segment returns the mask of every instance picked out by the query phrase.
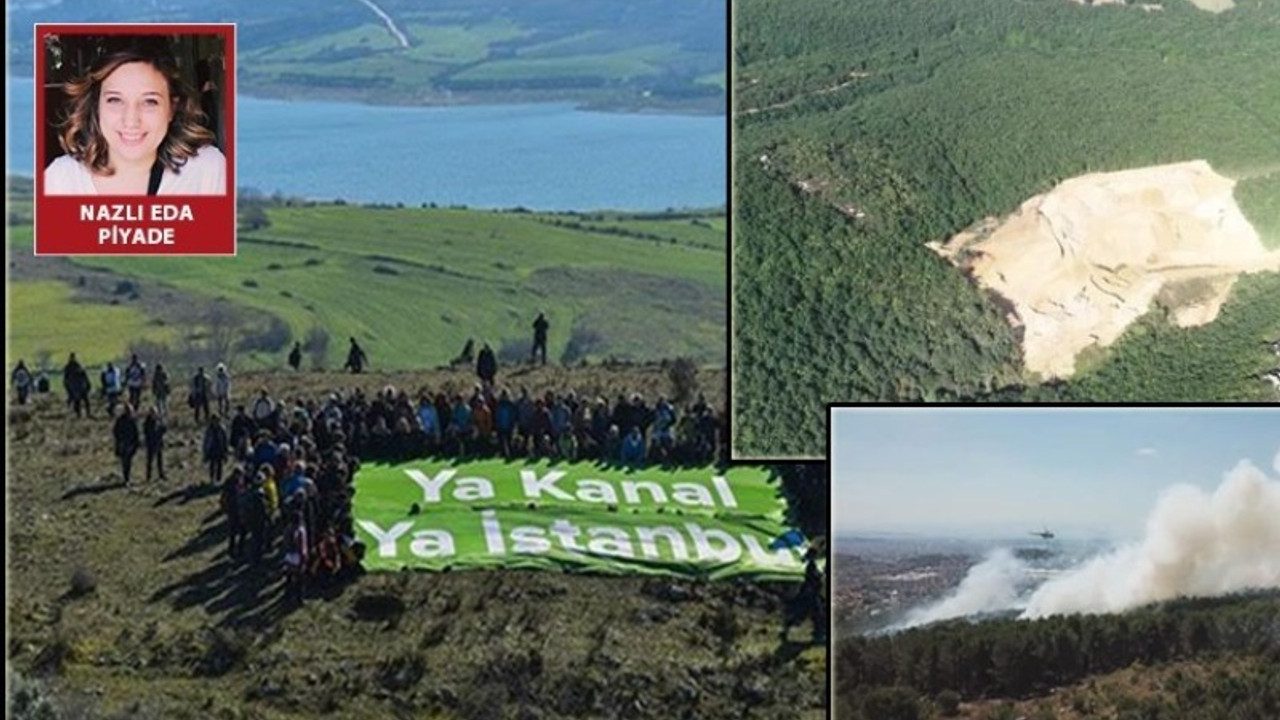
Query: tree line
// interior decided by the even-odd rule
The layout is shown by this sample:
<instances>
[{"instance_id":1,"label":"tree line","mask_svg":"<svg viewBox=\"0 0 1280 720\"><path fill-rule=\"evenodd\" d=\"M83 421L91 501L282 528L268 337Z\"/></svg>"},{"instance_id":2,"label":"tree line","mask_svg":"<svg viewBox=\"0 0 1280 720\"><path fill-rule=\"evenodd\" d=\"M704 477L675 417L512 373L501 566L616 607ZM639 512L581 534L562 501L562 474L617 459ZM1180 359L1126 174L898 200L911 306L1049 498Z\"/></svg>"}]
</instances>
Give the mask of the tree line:
<instances>
[{"instance_id":1,"label":"tree line","mask_svg":"<svg viewBox=\"0 0 1280 720\"><path fill-rule=\"evenodd\" d=\"M958 620L886 635L852 637L840 640L835 650L836 688L842 720L889 720L911 714L901 708L924 705L921 700L953 695L966 700L1039 697L1090 677L1114 672L1138 663L1149 666L1178 661L1210 660L1227 657L1257 657L1266 663L1280 663L1280 626L1280 591L1267 591L1218 598L1182 599L1124 614L1056 616L1034 621L1008 619L977 622ZM1269 706L1280 711L1280 677L1271 677ZM866 714L884 702L897 709L886 715ZM1270 714L1239 717L1276 717Z\"/></svg>"}]
</instances>

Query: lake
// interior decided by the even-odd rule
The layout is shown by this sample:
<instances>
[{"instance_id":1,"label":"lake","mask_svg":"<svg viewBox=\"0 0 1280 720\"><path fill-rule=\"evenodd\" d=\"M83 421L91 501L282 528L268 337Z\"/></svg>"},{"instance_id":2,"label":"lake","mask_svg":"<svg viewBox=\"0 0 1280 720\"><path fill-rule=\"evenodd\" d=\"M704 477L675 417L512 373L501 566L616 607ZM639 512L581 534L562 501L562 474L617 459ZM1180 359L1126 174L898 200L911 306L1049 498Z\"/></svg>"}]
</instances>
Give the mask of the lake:
<instances>
[{"instance_id":1,"label":"lake","mask_svg":"<svg viewBox=\"0 0 1280 720\"><path fill-rule=\"evenodd\" d=\"M394 107L318 101L283 101L239 96L237 103L237 186L310 198L385 203L460 205L487 208L523 207L540 210L659 210L667 208L723 206L727 202L727 130L725 117L588 112L566 104L436 107ZM29 78L9 78L8 173L33 174L33 81Z\"/></svg>"}]
</instances>

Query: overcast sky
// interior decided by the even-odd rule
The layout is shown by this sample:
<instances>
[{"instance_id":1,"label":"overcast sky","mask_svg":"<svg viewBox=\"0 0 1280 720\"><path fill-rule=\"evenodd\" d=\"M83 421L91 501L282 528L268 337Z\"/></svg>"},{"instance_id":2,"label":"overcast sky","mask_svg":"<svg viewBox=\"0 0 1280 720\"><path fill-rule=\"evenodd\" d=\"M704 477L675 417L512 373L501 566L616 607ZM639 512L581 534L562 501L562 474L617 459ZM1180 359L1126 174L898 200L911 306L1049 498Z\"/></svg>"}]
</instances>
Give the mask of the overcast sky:
<instances>
[{"instance_id":1,"label":"overcast sky","mask_svg":"<svg viewBox=\"0 0 1280 720\"><path fill-rule=\"evenodd\" d=\"M1274 478L1280 449L1280 411L1267 409L1076 409L926 408L838 408L833 415L831 446L834 528L836 533L895 532L968 535L1022 533L1048 527L1063 536L1103 536L1119 539L1138 537L1162 487L1187 482L1211 490L1242 460L1248 460Z\"/></svg>"}]
</instances>

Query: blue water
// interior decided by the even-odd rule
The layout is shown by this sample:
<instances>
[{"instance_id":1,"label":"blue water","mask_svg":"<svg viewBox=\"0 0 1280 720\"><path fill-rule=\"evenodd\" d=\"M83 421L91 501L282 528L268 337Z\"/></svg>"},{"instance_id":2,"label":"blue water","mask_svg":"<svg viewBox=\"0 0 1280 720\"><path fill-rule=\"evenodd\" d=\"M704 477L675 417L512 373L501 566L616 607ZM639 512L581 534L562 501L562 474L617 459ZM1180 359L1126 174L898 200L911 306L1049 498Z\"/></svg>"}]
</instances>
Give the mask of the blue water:
<instances>
[{"instance_id":1,"label":"blue water","mask_svg":"<svg viewBox=\"0 0 1280 720\"><path fill-rule=\"evenodd\" d=\"M524 207L541 210L583 210L606 209L648 210L725 205L727 196L726 118L722 117L600 113L578 110L567 104L444 107L390 107L331 102L267 100L240 96L237 105L237 186L286 195L360 202L455 205L488 208ZM8 173L33 174L33 81L28 78L9 78Z\"/></svg>"}]
</instances>

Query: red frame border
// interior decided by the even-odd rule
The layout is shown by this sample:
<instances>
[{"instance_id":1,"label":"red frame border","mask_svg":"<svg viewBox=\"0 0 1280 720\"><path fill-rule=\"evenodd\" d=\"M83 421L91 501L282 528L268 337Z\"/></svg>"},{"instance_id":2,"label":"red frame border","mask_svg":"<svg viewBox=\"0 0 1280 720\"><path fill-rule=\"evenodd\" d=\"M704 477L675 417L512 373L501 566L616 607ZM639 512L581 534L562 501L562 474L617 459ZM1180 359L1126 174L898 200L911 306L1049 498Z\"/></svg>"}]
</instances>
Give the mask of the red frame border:
<instances>
[{"instance_id":1,"label":"red frame border","mask_svg":"<svg viewBox=\"0 0 1280 720\"><path fill-rule=\"evenodd\" d=\"M34 178L33 251L36 256L111 256L128 255L181 257L200 256L233 256L237 254L236 220L237 215L236 160L236 132L238 124L236 113L236 23L35 23L34 28L34 68L33 107L35 111L33 174ZM51 35L210 35L222 38L225 64L223 98L225 123L223 152L226 159L227 192L221 196L163 196L159 198L104 196L96 204L123 202L133 205L189 205L197 214L195 222L184 228L191 239L181 252L156 250L146 245L93 245L86 251L83 240L66 241L62 238L41 243L40 218L46 214L47 226L81 223L77 218L70 220L60 216L74 206L85 204L83 198L72 196L47 196L44 191L44 154L48 110L44 99L47 71L44 54L45 38ZM60 215L56 221L47 216Z\"/></svg>"}]
</instances>

